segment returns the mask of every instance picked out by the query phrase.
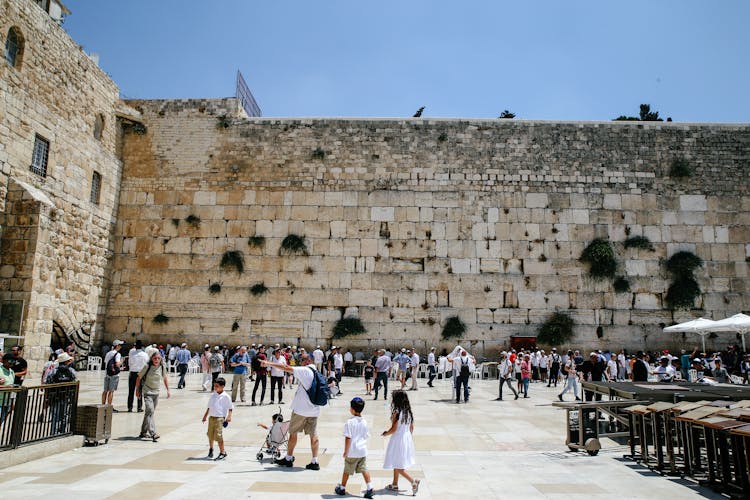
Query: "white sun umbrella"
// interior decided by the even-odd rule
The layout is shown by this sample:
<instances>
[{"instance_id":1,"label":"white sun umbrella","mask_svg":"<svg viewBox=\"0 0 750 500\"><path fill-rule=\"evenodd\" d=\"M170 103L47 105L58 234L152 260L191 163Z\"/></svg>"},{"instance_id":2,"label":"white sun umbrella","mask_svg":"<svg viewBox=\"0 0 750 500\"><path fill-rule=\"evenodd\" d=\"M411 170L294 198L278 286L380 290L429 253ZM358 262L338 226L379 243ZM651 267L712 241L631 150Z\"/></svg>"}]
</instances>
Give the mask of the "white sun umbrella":
<instances>
[{"instance_id":1,"label":"white sun umbrella","mask_svg":"<svg viewBox=\"0 0 750 500\"><path fill-rule=\"evenodd\" d=\"M750 332L750 316L740 313L733 316L714 322L714 325L709 328L708 331L713 332L725 332L727 331L739 333L741 335L743 352L746 352L745 335L746 333Z\"/></svg>"},{"instance_id":2,"label":"white sun umbrella","mask_svg":"<svg viewBox=\"0 0 750 500\"><path fill-rule=\"evenodd\" d=\"M700 318L664 328L663 331L669 333L676 333L681 332L692 333L696 333L701 336L702 344L702 351L706 353L705 344L705 336L710 333L710 328L714 326L717 323L715 321L703 318Z\"/></svg>"}]
</instances>

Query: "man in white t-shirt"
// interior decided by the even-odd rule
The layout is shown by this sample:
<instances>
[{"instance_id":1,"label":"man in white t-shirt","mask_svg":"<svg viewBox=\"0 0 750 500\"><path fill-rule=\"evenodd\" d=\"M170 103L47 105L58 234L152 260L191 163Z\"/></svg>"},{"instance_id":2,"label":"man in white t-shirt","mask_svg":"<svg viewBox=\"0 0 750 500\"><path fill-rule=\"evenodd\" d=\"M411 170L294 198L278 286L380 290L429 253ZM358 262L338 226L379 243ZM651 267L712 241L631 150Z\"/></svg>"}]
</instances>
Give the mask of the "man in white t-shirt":
<instances>
[{"instance_id":1,"label":"man in white t-shirt","mask_svg":"<svg viewBox=\"0 0 750 500\"><path fill-rule=\"evenodd\" d=\"M305 467L309 470L319 470L318 456L319 444L317 429L317 420L320 413L320 407L312 403L308 395L307 391L312 385L315 376L312 356L305 354L300 359L301 366L292 366L271 362L266 360L260 361L263 366L280 369L288 373L293 373L299 384L291 404L292 413L288 432L287 455L283 458L278 459L274 462L280 466L292 467L294 460L293 453L297 443L297 434L302 431L310 437L312 456L311 463Z\"/></svg>"},{"instance_id":2,"label":"man in white t-shirt","mask_svg":"<svg viewBox=\"0 0 750 500\"><path fill-rule=\"evenodd\" d=\"M411 354L411 374L412 384L410 390L414 390L414 391L418 390L418 384L417 377L418 369L420 358L415 349L410 350Z\"/></svg>"},{"instance_id":3,"label":"man in white t-shirt","mask_svg":"<svg viewBox=\"0 0 750 500\"><path fill-rule=\"evenodd\" d=\"M318 345L312 354L314 361L315 367L317 371L322 373L322 369L324 357L324 353L319 345Z\"/></svg>"},{"instance_id":4,"label":"man in white t-shirt","mask_svg":"<svg viewBox=\"0 0 750 500\"><path fill-rule=\"evenodd\" d=\"M136 381L139 373L144 366L149 363L149 358L143 349L142 342L139 338L136 342L134 347L129 351L128 358L129 379L128 396L127 402L128 412L132 412L136 386ZM137 412L143 412L143 398L141 397L137 398Z\"/></svg>"},{"instance_id":5,"label":"man in white t-shirt","mask_svg":"<svg viewBox=\"0 0 750 500\"><path fill-rule=\"evenodd\" d=\"M102 404L112 405L113 397L114 393L117 389L119 381L119 374L122 361L122 357L119 351L124 343L122 340L113 340L112 349L107 353L104 359L105 375L104 382L104 386L102 394ZM113 370L117 372L110 375L108 372L109 361L114 359ZM113 413L119 410L113 409Z\"/></svg>"},{"instance_id":6,"label":"man in white t-shirt","mask_svg":"<svg viewBox=\"0 0 750 500\"><path fill-rule=\"evenodd\" d=\"M433 387L433 381L436 375L437 368L435 354L436 348L432 347L428 356L427 364L428 364L429 375L429 379L427 384L429 387Z\"/></svg>"}]
</instances>

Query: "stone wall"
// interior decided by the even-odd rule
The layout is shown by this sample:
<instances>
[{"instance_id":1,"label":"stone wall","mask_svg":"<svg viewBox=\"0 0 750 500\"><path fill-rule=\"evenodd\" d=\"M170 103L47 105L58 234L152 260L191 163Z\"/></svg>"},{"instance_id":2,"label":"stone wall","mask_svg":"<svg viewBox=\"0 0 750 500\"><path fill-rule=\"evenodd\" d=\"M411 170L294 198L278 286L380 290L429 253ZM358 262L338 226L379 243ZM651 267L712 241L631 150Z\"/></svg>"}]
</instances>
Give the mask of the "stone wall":
<instances>
[{"instance_id":1,"label":"stone wall","mask_svg":"<svg viewBox=\"0 0 750 500\"><path fill-rule=\"evenodd\" d=\"M105 326L107 339L143 331L145 340L237 343L255 340L311 345L328 341L332 325L344 314L360 316L369 332L344 342L363 346L416 344L419 349L439 342L441 326L450 315L457 315L469 326L465 338L487 352L507 343L511 334L532 333L554 310L567 312L576 320L576 345L590 347L650 347L683 341L661 334L661 325L697 315L718 318L750 308L748 292L750 129L747 125L708 125L665 123L594 123L481 120L232 119L232 100L130 101L143 114L148 133L126 135L123 151L123 180L116 234L113 284ZM669 281L662 261L679 250L690 250L706 261L696 274L703 293L692 311L670 312L663 302ZM630 292L614 293L611 281L594 281L578 258L595 237L607 238L616 247L619 274L630 280ZM280 243L289 233L305 236L307 255L280 255ZM240 250L245 257L243 274L219 267L226 250ZM637 234L650 238L655 250L624 249L622 241ZM668 172L675 159L685 160L694 173L690 178L672 179ZM248 288L262 282L269 292L255 297ZM171 318L166 325L151 321L160 312ZM266 238L260 247L248 242L253 235ZM210 294L209 284L220 283L221 292ZM602 325L602 339L594 332Z\"/></svg>"},{"instance_id":2,"label":"stone wall","mask_svg":"<svg viewBox=\"0 0 750 500\"><path fill-rule=\"evenodd\" d=\"M94 333L105 290L106 272L118 195L121 164L115 153L118 134L117 113L121 106L118 88L45 11L29 0L0 0L0 45L4 48L10 27L20 30L24 41L21 62L12 68L4 58L0 63L0 222L3 232L0 248L0 300L24 300L25 312L22 327L26 356L30 361L30 373L37 373L49 350L53 320L68 332L81 328L87 333ZM50 145L46 178L30 171L35 138L37 134L49 141ZM103 176L99 204L89 202L93 171ZM98 114L103 120L101 139L94 138L94 125Z\"/></svg>"}]
</instances>

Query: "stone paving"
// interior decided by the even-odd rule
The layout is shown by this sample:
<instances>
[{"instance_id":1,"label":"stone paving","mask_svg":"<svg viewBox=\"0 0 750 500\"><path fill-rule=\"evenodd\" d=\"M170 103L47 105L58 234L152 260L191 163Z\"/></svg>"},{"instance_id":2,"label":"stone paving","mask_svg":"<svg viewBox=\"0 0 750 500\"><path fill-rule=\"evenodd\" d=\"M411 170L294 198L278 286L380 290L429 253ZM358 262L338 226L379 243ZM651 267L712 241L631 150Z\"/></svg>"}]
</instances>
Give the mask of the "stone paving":
<instances>
[{"instance_id":1,"label":"stone paving","mask_svg":"<svg viewBox=\"0 0 750 500\"><path fill-rule=\"evenodd\" d=\"M343 471L341 427L348 417L348 400L355 395L363 396L367 404L363 414L370 427L368 466L372 474L376 497L412 496L403 479L400 493L384 491L392 473L381 469L386 442L379 434L386 429L390 404L364 395L361 379L345 378L341 388L346 393L324 409L318 426L321 440L320 472L303 469L310 459L309 440L301 436L296 454L296 467L289 469L256 460L256 454L267 432L255 424L268 422L279 406L250 406L249 401L236 407L233 421L225 431L228 458L221 462L207 461L206 427L200 422L208 395L199 391L200 375L188 375L187 390L172 390L172 399L161 398L156 415L161 440L157 443L138 439L142 414L126 412L127 374L123 374L114 404L121 412L114 415L112 440L97 447L85 447L0 471L0 490L5 498L36 498L74 494L76 499L209 498L217 494L224 498L274 498L278 499L339 498L332 492ZM468 404L453 404L448 382L436 381L436 386L409 393L415 417L417 463L411 472L423 481L417 497L442 499L471 498L561 498L585 494L590 498L640 498L680 499L721 497L686 480L663 477L622 458L625 448L609 441L596 458L580 452L569 452L564 443L564 411L550 406L556 391L540 384L531 384L530 398L495 402L497 382L472 380L472 398ZM98 403L103 372L82 372L81 404ZM362 496L364 483L360 475L350 478L347 490L354 496ZM291 415L287 403L281 407L287 419ZM283 399L290 402L293 394L287 389ZM171 386L176 388L176 378L172 375Z\"/></svg>"}]
</instances>

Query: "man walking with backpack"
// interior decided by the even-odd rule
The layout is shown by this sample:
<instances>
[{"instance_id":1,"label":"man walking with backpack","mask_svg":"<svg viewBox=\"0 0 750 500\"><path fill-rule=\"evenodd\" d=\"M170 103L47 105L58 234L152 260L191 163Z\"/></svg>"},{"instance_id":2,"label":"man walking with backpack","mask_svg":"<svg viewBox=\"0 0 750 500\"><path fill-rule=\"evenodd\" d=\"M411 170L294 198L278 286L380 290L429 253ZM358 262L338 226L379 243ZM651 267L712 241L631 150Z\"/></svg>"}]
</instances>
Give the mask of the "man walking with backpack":
<instances>
[{"instance_id":1,"label":"man walking with backpack","mask_svg":"<svg viewBox=\"0 0 750 500\"><path fill-rule=\"evenodd\" d=\"M321 406L326 406L329 395L329 389L322 374L314 368L312 355L306 354L300 357L301 366L293 366L261 360L263 367L276 368L288 373L293 373L299 384L291 404L292 413L290 422L286 456L276 460L276 464L285 467L292 467L294 460L293 453L297 443L297 434L302 431L310 437L312 456L311 463L305 467L309 470L319 470L318 456L319 444L317 429L317 422Z\"/></svg>"},{"instance_id":2,"label":"man walking with backpack","mask_svg":"<svg viewBox=\"0 0 750 500\"><path fill-rule=\"evenodd\" d=\"M107 353L104 359L104 364L106 371L101 401L104 404L112 405L113 396L118 387L121 368L122 359L120 351L124 342L120 340L113 340L112 349ZM119 411L113 408L113 412L117 413Z\"/></svg>"}]
</instances>

